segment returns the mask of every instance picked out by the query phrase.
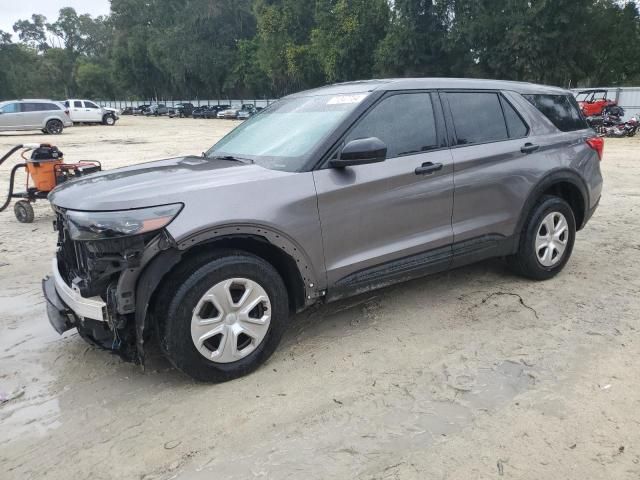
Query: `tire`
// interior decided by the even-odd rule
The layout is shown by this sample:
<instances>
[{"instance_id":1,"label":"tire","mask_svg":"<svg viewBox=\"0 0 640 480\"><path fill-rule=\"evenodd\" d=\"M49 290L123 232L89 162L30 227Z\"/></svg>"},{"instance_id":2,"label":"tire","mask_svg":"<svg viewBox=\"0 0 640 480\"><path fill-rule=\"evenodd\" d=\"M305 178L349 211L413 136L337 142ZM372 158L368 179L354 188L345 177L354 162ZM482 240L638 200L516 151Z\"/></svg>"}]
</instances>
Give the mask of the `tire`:
<instances>
[{"instance_id":1,"label":"tire","mask_svg":"<svg viewBox=\"0 0 640 480\"><path fill-rule=\"evenodd\" d=\"M156 296L159 300L154 307L154 312L161 348L174 366L196 380L203 382L221 382L231 380L252 372L268 359L277 347L288 323L289 308L287 290L281 277L272 265L260 258L245 252L229 250L219 250L208 255L195 257L178 266L165 282ZM211 301L204 298L205 294L210 294ZM247 310L257 301L253 310Z\"/></svg>"},{"instance_id":2,"label":"tire","mask_svg":"<svg viewBox=\"0 0 640 480\"><path fill-rule=\"evenodd\" d=\"M48 121L45 128L48 133L57 135L62 133L64 129L64 125L61 121L56 119L53 119Z\"/></svg>"},{"instance_id":3,"label":"tire","mask_svg":"<svg viewBox=\"0 0 640 480\"><path fill-rule=\"evenodd\" d=\"M21 223L33 223L34 219L34 211L31 203L25 200L21 200L16 202L14 206L14 213L17 220Z\"/></svg>"},{"instance_id":4,"label":"tire","mask_svg":"<svg viewBox=\"0 0 640 480\"><path fill-rule=\"evenodd\" d=\"M110 126L114 126L116 124L116 120L115 116L110 114L106 114L103 118L102 123L104 125Z\"/></svg>"},{"instance_id":5,"label":"tire","mask_svg":"<svg viewBox=\"0 0 640 480\"><path fill-rule=\"evenodd\" d=\"M554 196L543 196L532 209L521 233L519 247L516 254L508 258L508 262L515 272L530 279L539 280L546 280L555 276L564 268L570 257L573 249L576 233L576 223L573 211L567 202L561 198Z\"/></svg>"}]
</instances>

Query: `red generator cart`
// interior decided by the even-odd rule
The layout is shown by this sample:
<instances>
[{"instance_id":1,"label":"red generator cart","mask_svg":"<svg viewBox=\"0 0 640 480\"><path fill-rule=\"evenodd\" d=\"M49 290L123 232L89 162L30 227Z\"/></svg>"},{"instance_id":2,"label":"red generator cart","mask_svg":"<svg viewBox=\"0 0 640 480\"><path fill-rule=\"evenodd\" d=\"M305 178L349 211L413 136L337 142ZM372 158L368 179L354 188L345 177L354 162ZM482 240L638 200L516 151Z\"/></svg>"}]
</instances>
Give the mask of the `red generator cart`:
<instances>
[{"instance_id":1,"label":"red generator cart","mask_svg":"<svg viewBox=\"0 0 640 480\"><path fill-rule=\"evenodd\" d=\"M67 181L101 170L101 164L96 161L86 161L70 164L64 162L63 154L57 147L47 144L25 144L15 146L0 159L0 166L15 152L22 150L21 156L25 162L14 166L11 171L9 181L9 190L5 201L0 207L0 212L6 209L10 204L12 199L19 199L14 206L14 212L18 221L22 223L32 223L34 219L34 211L32 205L37 199L46 199L49 193L58 185ZM27 172L25 190L21 192L14 192L14 188L16 173L23 168Z\"/></svg>"}]
</instances>

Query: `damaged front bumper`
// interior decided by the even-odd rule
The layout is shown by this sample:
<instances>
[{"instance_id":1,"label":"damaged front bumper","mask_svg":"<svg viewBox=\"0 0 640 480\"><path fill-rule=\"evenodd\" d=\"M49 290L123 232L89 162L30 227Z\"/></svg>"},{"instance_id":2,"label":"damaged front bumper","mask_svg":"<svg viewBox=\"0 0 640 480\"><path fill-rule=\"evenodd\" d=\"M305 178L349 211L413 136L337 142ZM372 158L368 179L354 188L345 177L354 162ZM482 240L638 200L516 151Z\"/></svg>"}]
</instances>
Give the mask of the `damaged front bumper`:
<instances>
[{"instance_id":1,"label":"damaged front bumper","mask_svg":"<svg viewBox=\"0 0 640 480\"><path fill-rule=\"evenodd\" d=\"M59 271L57 259L53 259L52 264L52 275L45 278L42 283L44 296L47 302L47 312L49 320L54 329L60 334L74 327L78 319L88 319L106 322L108 321L107 304L99 297L85 298L76 290L66 284Z\"/></svg>"}]
</instances>

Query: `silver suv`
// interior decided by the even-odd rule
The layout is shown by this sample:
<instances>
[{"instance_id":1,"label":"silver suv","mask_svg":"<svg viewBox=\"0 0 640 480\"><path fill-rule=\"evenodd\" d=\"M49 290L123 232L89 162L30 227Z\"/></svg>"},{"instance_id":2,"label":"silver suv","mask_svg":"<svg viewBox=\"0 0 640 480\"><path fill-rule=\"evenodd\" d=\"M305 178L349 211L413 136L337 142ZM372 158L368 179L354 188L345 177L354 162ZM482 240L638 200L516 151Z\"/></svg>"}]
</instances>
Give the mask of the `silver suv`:
<instances>
[{"instance_id":1,"label":"silver suv","mask_svg":"<svg viewBox=\"0 0 640 480\"><path fill-rule=\"evenodd\" d=\"M578 230L583 228L598 206L602 187L600 165L603 143L588 127L570 91L526 83L458 79L398 79L341 84L296 94L280 100L232 131L203 155L157 161L101 173L60 186L49 197L57 213L58 251L52 262L53 275L43 282L50 321L58 333L75 327L86 340L143 362L145 343L154 331L164 352L176 367L201 381L223 381L248 373L265 361L275 349L292 315L318 302L328 302L491 257L504 257L518 273L535 280L547 280L558 274L569 260Z\"/></svg>"},{"instance_id":2,"label":"silver suv","mask_svg":"<svg viewBox=\"0 0 640 480\"><path fill-rule=\"evenodd\" d=\"M0 102L0 131L15 131L40 130L44 133L49 134L58 134L62 133L65 127L71 127L73 123L69 115L69 111L61 103L51 100L29 99L23 100L13 100Z\"/></svg>"}]
</instances>

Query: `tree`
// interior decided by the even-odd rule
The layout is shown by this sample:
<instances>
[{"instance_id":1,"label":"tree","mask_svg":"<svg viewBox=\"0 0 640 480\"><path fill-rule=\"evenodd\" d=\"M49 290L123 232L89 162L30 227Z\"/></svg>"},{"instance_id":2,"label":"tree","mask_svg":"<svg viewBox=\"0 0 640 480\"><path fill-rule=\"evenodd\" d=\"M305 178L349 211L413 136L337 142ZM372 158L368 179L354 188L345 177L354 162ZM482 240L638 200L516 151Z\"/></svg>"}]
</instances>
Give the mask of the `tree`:
<instances>
[{"instance_id":1,"label":"tree","mask_svg":"<svg viewBox=\"0 0 640 480\"><path fill-rule=\"evenodd\" d=\"M446 53L447 37L446 20L448 12L441 3L434 4L431 0L397 0L393 3L391 19L388 32L378 46L376 53L376 71L383 76L418 76L441 75L447 72L447 57Z\"/></svg>"},{"instance_id":2,"label":"tree","mask_svg":"<svg viewBox=\"0 0 640 480\"><path fill-rule=\"evenodd\" d=\"M312 44L321 64L327 82L331 82L370 78L373 73L374 56L377 45L385 37L389 18L389 6L386 0L319 0L316 15L317 26L312 33Z\"/></svg>"},{"instance_id":3,"label":"tree","mask_svg":"<svg viewBox=\"0 0 640 480\"><path fill-rule=\"evenodd\" d=\"M46 17L39 14L32 14L31 21L27 20L18 20L13 26L14 32L18 34L20 41L31 48L40 51L45 51L49 46L47 42L46 25Z\"/></svg>"}]
</instances>

